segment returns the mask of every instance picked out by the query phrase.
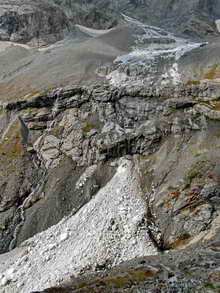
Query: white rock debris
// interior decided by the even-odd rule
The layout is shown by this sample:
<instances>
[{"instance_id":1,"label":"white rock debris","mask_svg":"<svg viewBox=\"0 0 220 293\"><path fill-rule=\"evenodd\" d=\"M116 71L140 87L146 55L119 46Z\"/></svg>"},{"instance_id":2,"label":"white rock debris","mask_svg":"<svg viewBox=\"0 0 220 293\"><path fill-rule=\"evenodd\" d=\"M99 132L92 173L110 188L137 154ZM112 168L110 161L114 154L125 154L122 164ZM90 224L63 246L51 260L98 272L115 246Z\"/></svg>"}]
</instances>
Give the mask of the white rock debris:
<instances>
[{"instance_id":1,"label":"white rock debris","mask_svg":"<svg viewBox=\"0 0 220 293\"><path fill-rule=\"evenodd\" d=\"M139 184L137 171L133 162L124 158L119 160L119 166L115 175L97 194L94 198L80 209L75 215L64 218L61 222L45 231L24 242L21 248L15 249L15 253L11 255L10 259L5 260L4 266L1 266L1 257L0 262L1 285L7 293L30 293L31 291L41 290L56 285L61 280L70 278L73 274L76 275L82 270L89 267L95 270L97 264L107 264L115 265L121 262L138 257L157 254L157 251L150 239L147 232L147 228L142 224L146 210ZM19 249L25 249L24 253L19 255Z\"/></svg>"},{"instance_id":2,"label":"white rock debris","mask_svg":"<svg viewBox=\"0 0 220 293\"><path fill-rule=\"evenodd\" d=\"M97 165L91 165L93 166L89 166L82 175L81 175L76 184L76 189L79 189L83 187L88 179L92 177L93 173L94 174L97 169Z\"/></svg>"},{"instance_id":3,"label":"white rock debris","mask_svg":"<svg viewBox=\"0 0 220 293\"><path fill-rule=\"evenodd\" d=\"M60 236L60 240L59 238L60 242L62 242L68 239L68 235L69 236L67 232L66 233L62 233Z\"/></svg>"}]
</instances>

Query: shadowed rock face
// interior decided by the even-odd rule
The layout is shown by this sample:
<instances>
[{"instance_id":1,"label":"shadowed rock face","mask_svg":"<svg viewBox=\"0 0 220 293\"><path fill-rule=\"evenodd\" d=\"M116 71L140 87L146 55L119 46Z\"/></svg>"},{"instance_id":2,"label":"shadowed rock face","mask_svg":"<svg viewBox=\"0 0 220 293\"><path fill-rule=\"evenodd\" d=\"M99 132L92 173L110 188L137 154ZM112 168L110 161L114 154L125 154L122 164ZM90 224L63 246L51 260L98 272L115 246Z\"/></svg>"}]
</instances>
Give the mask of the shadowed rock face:
<instances>
[{"instance_id":1,"label":"shadowed rock face","mask_svg":"<svg viewBox=\"0 0 220 293\"><path fill-rule=\"evenodd\" d=\"M31 44L37 46L55 42L58 40L63 38L66 32L68 32L68 21L66 16L62 10L51 2L33 1L2 1L0 4L0 40L8 40L16 42L31 42Z\"/></svg>"}]
</instances>

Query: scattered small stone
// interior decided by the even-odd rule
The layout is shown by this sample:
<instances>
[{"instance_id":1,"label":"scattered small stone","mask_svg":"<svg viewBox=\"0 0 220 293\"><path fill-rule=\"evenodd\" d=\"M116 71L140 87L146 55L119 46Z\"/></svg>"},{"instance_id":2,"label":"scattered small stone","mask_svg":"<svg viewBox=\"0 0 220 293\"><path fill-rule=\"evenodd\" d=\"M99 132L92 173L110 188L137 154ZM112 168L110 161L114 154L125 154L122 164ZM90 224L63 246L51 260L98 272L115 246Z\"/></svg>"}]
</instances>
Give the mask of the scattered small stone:
<instances>
[{"instance_id":1,"label":"scattered small stone","mask_svg":"<svg viewBox=\"0 0 220 293\"><path fill-rule=\"evenodd\" d=\"M23 282L18 282L17 284L17 288L20 288L24 286L24 282L22 281Z\"/></svg>"},{"instance_id":2,"label":"scattered small stone","mask_svg":"<svg viewBox=\"0 0 220 293\"><path fill-rule=\"evenodd\" d=\"M60 242L62 242L66 240L67 238L68 240L68 236L69 236L67 232L63 233L60 235Z\"/></svg>"},{"instance_id":3,"label":"scattered small stone","mask_svg":"<svg viewBox=\"0 0 220 293\"><path fill-rule=\"evenodd\" d=\"M135 238L132 242L132 245L136 245L137 244L137 240Z\"/></svg>"},{"instance_id":4,"label":"scattered small stone","mask_svg":"<svg viewBox=\"0 0 220 293\"><path fill-rule=\"evenodd\" d=\"M55 243L48 245L47 249L46 250L46 251L51 250L53 250L56 246L56 244Z\"/></svg>"},{"instance_id":5,"label":"scattered small stone","mask_svg":"<svg viewBox=\"0 0 220 293\"><path fill-rule=\"evenodd\" d=\"M11 268L6 271L6 273L8 276L12 276L14 274L15 270L12 266Z\"/></svg>"},{"instance_id":6,"label":"scattered small stone","mask_svg":"<svg viewBox=\"0 0 220 293\"><path fill-rule=\"evenodd\" d=\"M45 258L45 261L48 262L51 258L50 254L49 256L48 254Z\"/></svg>"},{"instance_id":7,"label":"scattered small stone","mask_svg":"<svg viewBox=\"0 0 220 293\"><path fill-rule=\"evenodd\" d=\"M115 161L114 161L110 163L111 168L112 167L116 167L117 166L117 162Z\"/></svg>"},{"instance_id":8,"label":"scattered small stone","mask_svg":"<svg viewBox=\"0 0 220 293\"><path fill-rule=\"evenodd\" d=\"M7 285L9 283L9 279L5 276L1 278L0 284L2 287Z\"/></svg>"}]
</instances>

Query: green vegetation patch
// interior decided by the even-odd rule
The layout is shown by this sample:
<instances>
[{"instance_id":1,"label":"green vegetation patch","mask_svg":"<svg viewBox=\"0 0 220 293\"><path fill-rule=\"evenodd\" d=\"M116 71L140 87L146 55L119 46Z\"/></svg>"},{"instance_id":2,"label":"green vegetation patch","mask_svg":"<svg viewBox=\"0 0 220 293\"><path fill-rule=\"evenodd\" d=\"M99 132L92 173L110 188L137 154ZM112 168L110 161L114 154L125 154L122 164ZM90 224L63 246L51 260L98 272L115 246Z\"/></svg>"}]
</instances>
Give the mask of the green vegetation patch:
<instances>
[{"instance_id":1,"label":"green vegetation patch","mask_svg":"<svg viewBox=\"0 0 220 293\"><path fill-rule=\"evenodd\" d=\"M95 128L96 127L92 124L88 123L82 128L83 133L87 133L91 131L91 130Z\"/></svg>"},{"instance_id":2,"label":"green vegetation patch","mask_svg":"<svg viewBox=\"0 0 220 293\"><path fill-rule=\"evenodd\" d=\"M143 269L134 270L128 271L124 273L120 273L116 275L109 276L92 281L84 282L79 283L79 288L88 289L88 287L91 291L89 292L93 292L92 289L96 287L109 288L109 289L118 288L125 288L129 287L134 284L138 284L147 280L147 279L155 277L157 274L157 272L149 270L143 268Z\"/></svg>"},{"instance_id":3,"label":"green vegetation patch","mask_svg":"<svg viewBox=\"0 0 220 293\"><path fill-rule=\"evenodd\" d=\"M0 115L3 115L7 113L7 110L2 108L1 110L0 108Z\"/></svg>"},{"instance_id":4,"label":"green vegetation patch","mask_svg":"<svg viewBox=\"0 0 220 293\"><path fill-rule=\"evenodd\" d=\"M209 71L206 72L204 76L205 79L212 80L216 78L214 77L216 77L219 65L220 64L214 64Z\"/></svg>"},{"instance_id":5,"label":"green vegetation patch","mask_svg":"<svg viewBox=\"0 0 220 293\"><path fill-rule=\"evenodd\" d=\"M206 174L210 167L210 165L208 161L198 161L190 168L185 178L185 181L189 184L196 178L203 178L205 174Z\"/></svg>"},{"instance_id":6,"label":"green vegetation patch","mask_svg":"<svg viewBox=\"0 0 220 293\"><path fill-rule=\"evenodd\" d=\"M53 91L56 87L51 87L53 88L49 88L44 90L36 90L38 89L33 90L33 89L29 91L29 93L25 95L11 96L8 97L3 99L4 102L14 102L22 100L26 100L30 99L35 96L43 96L47 95Z\"/></svg>"},{"instance_id":7,"label":"green vegetation patch","mask_svg":"<svg viewBox=\"0 0 220 293\"><path fill-rule=\"evenodd\" d=\"M188 82L187 80L186 86L189 86L200 85L200 81L198 80L189 80Z\"/></svg>"},{"instance_id":8,"label":"green vegetation patch","mask_svg":"<svg viewBox=\"0 0 220 293\"><path fill-rule=\"evenodd\" d=\"M18 121L15 121L13 125L12 124L8 131L2 139L0 143L0 169L3 173L10 174L15 171L15 165L16 167L15 160L16 160L22 157L24 153L24 149L22 144L22 140L20 132L20 126Z\"/></svg>"}]
</instances>

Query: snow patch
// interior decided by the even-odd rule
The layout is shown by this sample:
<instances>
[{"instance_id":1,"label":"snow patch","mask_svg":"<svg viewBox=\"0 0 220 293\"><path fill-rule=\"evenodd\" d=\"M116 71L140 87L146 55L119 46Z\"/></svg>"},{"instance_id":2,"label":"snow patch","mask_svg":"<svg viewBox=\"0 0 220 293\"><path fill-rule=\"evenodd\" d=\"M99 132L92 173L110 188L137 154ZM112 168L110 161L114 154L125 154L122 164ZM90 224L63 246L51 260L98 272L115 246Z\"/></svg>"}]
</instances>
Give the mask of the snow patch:
<instances>
[{"instance_id":1,"label":"snow patch","mask_svg":"<svg viewBox=\"0 0 220 293\"><path fill-rule=\"evenodd\" d=\"M74 26L79 29L81 32L85 33L90 36L93 37L101 36L102 35L107 33L111 31L113 29L100 30L102 29L96 29L88 28L88 27L77 24Z\"/></svg>"}]
</instances>

